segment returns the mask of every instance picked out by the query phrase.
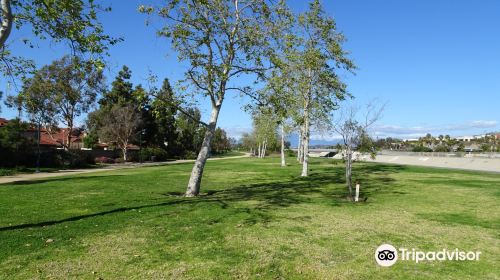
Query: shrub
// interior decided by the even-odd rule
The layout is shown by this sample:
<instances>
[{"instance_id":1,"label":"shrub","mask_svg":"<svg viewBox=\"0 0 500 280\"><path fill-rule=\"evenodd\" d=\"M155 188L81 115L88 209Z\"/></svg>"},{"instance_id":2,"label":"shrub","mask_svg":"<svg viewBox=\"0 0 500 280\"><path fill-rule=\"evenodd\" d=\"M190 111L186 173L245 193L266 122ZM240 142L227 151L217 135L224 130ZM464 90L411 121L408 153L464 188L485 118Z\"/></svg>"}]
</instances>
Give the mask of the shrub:
<instances>
[{"instance_id":1,"label":"shrub","mask_svg":"<svg viewBox=\"0 0 500 280\"><path fill-rule=\"evenodd\" d=\"M297 155L297 153L290 149L286 149L285 151L285 155L288 157L296 157Z\"/></svg>"},{"instance_id":2,"label":"shrub","mask_svg":"<svg viewBox=\"0 0 500 280\"><path fill-rule=\"evenodd\" d=\"M91 153L81 150L72 150L66 153L66 157L68 161L68 165L71 167L85 167L89 165L95 164L95 162L93 158L92 157Z\"/></svg>"},{"instance_id":3,"label":"shrub","mask_svg":"<svg viewBox=\"0 0 500 280\"><path fill-rule=\"evenodd\" d=\"M413 147L412 151L415 152L430 152L434 151L430 148L423 146L419 146L421 145Z\"/></svg>"},{"instance_id":4,"label":"shrub","mask_svg":"<svg viewBox=\"0 0 500 280\"><path fill-rule=\"evenodd\" d=\"M121 158L116 158L113 160L111 160L115 163L124 163L125 162L123 158L119 157Z\"/></svg>"},{"instance_id":5,"label":"shrub","mask_svg":"<svg viewBox=\"0 0 500 280\"><path fill-rule=\"evenodd\" d=\"M145 148L140 151L140 158L144 161L164 161L168 159L168 155L166 151L160 148L150 147L146 148Z\"/></svg>"},{"instance_id":6,"label":"shrub","mask_svg":"<svg viewBox=\"0 0 500 280\"><path fill-rule=\"evenodd\" d=\"M451 149L448 146L444 145L441 145L437 146L434 150L434 152L450 152Z\"/></svg>"},{"instance_id":7,"label":"shrub","mask_svg":"<svg viewBox=\"0 0 500 280\"><path fill-rule=\"evenodd\" d=\"M100 164L107 163L114 163L114 160L111 158L103 156L99 157L96 157L95 160L96 163L102 163Z\"/></svg>"},{"instance_id":8,"label":"shrub","mask_svg":"<svg viewBox=\"0 0 500 280\"><path fill-rule=\"evenodd\" d=\"M184 158L187 159L196 159L197 157L197 153L196 153L192 151L187 151Z\"/></svg>"},{"instance_id":9,"label":"shrub","mask_svg":"<svg viewBox=\"0 0 500 280\"><path fill-rule=\"evenodd\" d=\"M0 176L9 176L14 174L14 171L11 169L0 169Z\"/></svg>"}]
</instances>

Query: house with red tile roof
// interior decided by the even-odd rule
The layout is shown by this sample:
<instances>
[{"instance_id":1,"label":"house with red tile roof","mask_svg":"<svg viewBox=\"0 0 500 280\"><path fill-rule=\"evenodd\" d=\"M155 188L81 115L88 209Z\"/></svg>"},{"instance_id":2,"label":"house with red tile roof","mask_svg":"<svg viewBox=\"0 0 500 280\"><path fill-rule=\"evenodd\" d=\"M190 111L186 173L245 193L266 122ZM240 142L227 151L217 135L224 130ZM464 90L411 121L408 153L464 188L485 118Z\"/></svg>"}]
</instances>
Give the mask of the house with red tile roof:
<instances>
[{"instance_id":1,"label":"house with red tile roof","mask_svg":"<svg viewBox=\"0 0 500 280\"><path fill-rule=\"evenodd\" d=\"M52 131L42 128L40 132L40 144L42 147L62 149L67 146L69 128L57 128ZM70 141L69 149L79 149L83 148L83 139L86 134L79 129L73 129L71 134ZM36 144L38 135L38 130L35 125L31 127L23 133L26 138L32 139ZM0 118L0 128L6 125L10 121L4 118Z\"/></svg>"},{"instance_id":2,"label":"house with red tile roof","mask_svg":"<svg viewBox=\"0 0 500 280\"><path fill-rule=\"evenodd\" d=\"M79 149L83 148L83 138L85 137L85 133L78 129L73 129L70 138L70 143L68 146L68 138L69 128L59 128L52 131L42 128L40 132L40 145L42 146L55 148L62 149L69 146L70 149ZM32 128L26 131L26 136L32 139L36 142L38 134L38 130L36 128Z\"/></svg>"},{"instance_id":3,"label":"house with red tile roof","mask_svg":"<svg viewBox=\"0 0 500 280\"><path fill-rule=\"evenodd\" d=\"M68 146L68 132L70 135L70 140L69 149L80 149L84 148L83 138L87 135L80 129L74 128L71 133L69 132L69 128L57 128L50 130L44 129L46 128L41 128L40 133L40 143L41 147L48 148L63 149ZM25 137L33 140L33 143L37 143L38 131L37 126L33 126L24 132ZM113 147L112 143L105 143L99 142L95 147L95 149L108 150ZM0 128L5 125L10 121L4 118L0 118ZM139 150L138 146L133 144L129 144L128 149L131 150Z\"/></svg>"},{"instance_id":4,"label":"house with red tile roof","mask_svg":"<svg viewBox=\"0 0 500 280\"><path fill-rule=\"evenodd\" d=\"M0 127L5 126L8 122L8 120L4 118L0 118Z\"/></svg>"}]
</instances>

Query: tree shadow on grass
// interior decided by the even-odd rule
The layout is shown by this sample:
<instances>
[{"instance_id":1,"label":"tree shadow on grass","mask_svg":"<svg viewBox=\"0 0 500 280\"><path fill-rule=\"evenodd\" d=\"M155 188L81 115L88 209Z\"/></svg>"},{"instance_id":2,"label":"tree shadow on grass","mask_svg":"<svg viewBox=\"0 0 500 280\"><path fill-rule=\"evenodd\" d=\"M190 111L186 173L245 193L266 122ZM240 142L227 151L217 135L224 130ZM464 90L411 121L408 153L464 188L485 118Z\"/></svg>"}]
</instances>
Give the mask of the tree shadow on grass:
<instances>
[{"instance_id":1,"label":"tree shadow on grass","mask_svg":"<svg viewBox=\"0 0 500 280\"><path fill-rule=\"evenodd\" d=\"M156 207L160 207L184 204L191 205L206 203L214 203L220 205L221 209L231 208L233 204L238 204L235 211L241 211L251 214L245 223L253 224L259 222L268 222L274 217L266 212L280 208L284 208L294 205L309 203L313 204L325 202L331 206L340 206L352 203L345 199L347 192L343 179L344 175L343 169L335 168L320 171L322 173L313 173L308 177L297 177L292 180L249 184L221 190L210 190L196 198L183 198L176 196L181 193L165 193L164 195L169 196L169 200L164 202L137 206L123 207L91 214L80 215L58 220L23 224L5 227L0 227L0 232L20 229L41 227L55 225L63 223L128 211ZM384 189L399 194L402 194L389 186L394 183L394 179L385 176L390 173L400 172L405 167L392 166L362 165L355 168L355 175L365 179L366 187L362 191L367 194L374 195ZM26 181L25 184L38 183L45 181L60 181L80 179L94 179L98 177L111 177L105 176L71 177L46 180ZM241 203L250 201L255 202L249 206ZM114 176L125 176L123 175L110 175ZM16 184L23 184L21 181Z\"/></svg>"}]
</instances>

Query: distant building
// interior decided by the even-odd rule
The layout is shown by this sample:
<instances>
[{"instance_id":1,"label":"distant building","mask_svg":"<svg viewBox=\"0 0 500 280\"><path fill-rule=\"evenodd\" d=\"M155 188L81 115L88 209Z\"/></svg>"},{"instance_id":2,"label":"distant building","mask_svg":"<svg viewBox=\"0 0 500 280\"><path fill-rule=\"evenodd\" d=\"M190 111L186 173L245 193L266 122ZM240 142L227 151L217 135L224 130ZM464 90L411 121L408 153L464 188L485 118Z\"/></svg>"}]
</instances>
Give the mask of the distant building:
<instances>
[{"instance_id":1,"label":"distant building","mask_svg":"<svg viewBox=\"0 0 500 280\"><path fill-rule=\"evenodd\" d=\"M5 126L8 122L8 120L3 118L0 118L0 127L1 127Z\"/></svg>"},{"instance_id":2,"label":"distant building","mask_svg":"<svg viewBox=\"0 0 500 280\"><path fill-rule=\"evenodd\" d=\"M469 142L477 138L474 137L476 136L458 136L460 137L456 137L455 139L462 142Z\"/></svg>"},{"instance_id":3,"label":"distant building","mask_svg":"<svg viewBox=\"0 0 500 280\"><path fill-rule=\"evenodd\" d=\"M43 128L40 131L40 146L50 148L62 149L67 146L71 149L83 149L83 138L85 137L85 133L78 129L73 129L70 138L70 145L67 144L68 139L67 138L69 132L69 128L65 128L55 129L52 133ZM38 133L38 129L34 128L31 128L25 132L25 137L32 139L36 144Z\"/></svg>"}]
</instances>

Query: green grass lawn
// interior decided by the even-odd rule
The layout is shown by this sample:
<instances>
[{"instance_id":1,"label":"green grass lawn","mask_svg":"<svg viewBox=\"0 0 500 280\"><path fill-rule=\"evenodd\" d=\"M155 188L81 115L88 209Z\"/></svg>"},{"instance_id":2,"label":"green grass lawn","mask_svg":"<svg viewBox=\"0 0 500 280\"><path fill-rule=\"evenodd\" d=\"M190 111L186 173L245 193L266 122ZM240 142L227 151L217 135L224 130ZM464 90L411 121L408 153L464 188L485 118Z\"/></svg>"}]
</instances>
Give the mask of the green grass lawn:
<instances>
[{"instance_id":1,"label":"green grass lawn","mask_svg":"<svg viewBox=\"0 0 500 280\"><path fill-rule=\"evenodd\" d=\"M211 158L223 158L228 157L241 156L245 155L245 153L237 151L229 151L222 154L220 154L212 155Z\"/></svg>"},{"instance_id":2,"label":"green grass lawn","mask_svg":"<svg viewBox=\"0 0 500 280\"><path fill-rule=\"evenodd\" d=\"M188 199L178 196L184 192L192 164L183 164L121 170L0 185L0 279L291 279L500 279L500 174L376 164L355 164L354 174L362 183L363 195L369 197L366 203L354 204L346 201L342 166L329 160L314 159L311 164L311 175L307 178L299 177L301 167L289 158L290 167L280 168L279 158L242 158L207 162L201 197ZM459 249L483 252L479 262L399 262L388 268L379 267L374 260L374 250L384 242L395 246L425 250Z\"/></svg>"}]
</instances>

